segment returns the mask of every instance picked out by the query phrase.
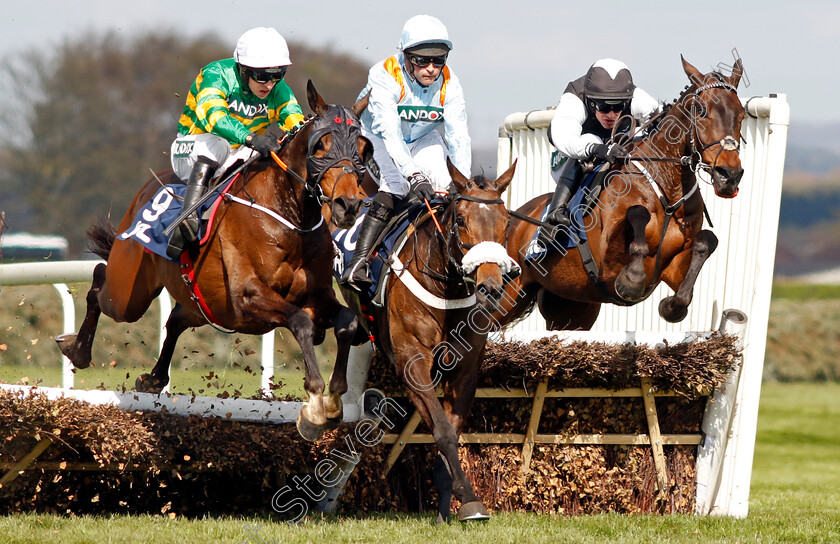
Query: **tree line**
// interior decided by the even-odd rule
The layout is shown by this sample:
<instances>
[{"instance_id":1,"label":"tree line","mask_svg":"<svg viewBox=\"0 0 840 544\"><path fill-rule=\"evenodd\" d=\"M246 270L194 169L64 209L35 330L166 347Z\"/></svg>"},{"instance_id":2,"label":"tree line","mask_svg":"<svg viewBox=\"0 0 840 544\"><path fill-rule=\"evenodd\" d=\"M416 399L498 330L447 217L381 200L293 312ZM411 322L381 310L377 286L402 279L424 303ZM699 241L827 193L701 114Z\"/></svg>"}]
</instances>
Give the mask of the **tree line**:
<instances>
[{"instance_id":1,"label":"tree line","mask_svg":"<svg viewBox=\"0 0 840 544\"><path fill-rule=\"evenodd\" d=\"M0 84L7 100L0 114L0 211L5 212L6 231L26 231L38 234L62 234L70 243L70 258L88 258L85 231L99 217L110 214L112 223L118 223L137 191L154 173L169 169L169 150L189 88L201 67L214 60L230 57L235 46L212 34L190 39L167 32L152 32L129 38L112 33L90 33L67 41L51 50L30 50L0 62ZM352 104L365 84L368 65L349 55L311 48L301 43L289 42L292 64L286 78L307 114L306 81L311 78L322 96L330 103Z\"/></svg>"}]
</instances>

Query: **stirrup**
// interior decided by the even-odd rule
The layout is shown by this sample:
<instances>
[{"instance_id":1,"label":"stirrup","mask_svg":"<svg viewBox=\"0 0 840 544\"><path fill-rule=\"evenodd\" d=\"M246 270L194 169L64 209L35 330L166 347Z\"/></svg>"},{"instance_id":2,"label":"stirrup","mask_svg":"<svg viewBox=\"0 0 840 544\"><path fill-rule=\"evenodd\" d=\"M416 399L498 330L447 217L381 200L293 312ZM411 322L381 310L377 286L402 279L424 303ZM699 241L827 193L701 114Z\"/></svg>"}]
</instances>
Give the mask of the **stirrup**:
<instances>
[{"instance_id":1,"label":"stirrup","mask_svg":"<svg viewBox=\"0 0 840 544\"><path fill-rule=\"evenodd\" d=\"M197 242L197 234L198 226L192 231L190 219L192 219L197 226L198 220L194 217L188 217L173 231L167 243L166 254L170 259L178 260L182 252Z\"/></svg>"},{"instance_id":2,"label":"stirrup","mask_svg":"<svg viewBox=\"0 0 840 544\"><path fill-rule=\"evenodd\" d=\"M569 227L571 223L570 213L567 205L561 205L549 213L545 222L553 226ZM564 209L566 213L563 213Z\"/></svg>"},{"instance_id":3,"label":"stirrup","mask_svg":"<svg viewBox=\"0 0 840 544\"><path fill-rule=\"evenodd\" d=\"M360 294L366 293L373 284L373 281L370 279L368 266L363 262L359 262L348 271L345 271L340 280L340 284L355 291Z\"/></svg>"}]
</instances>

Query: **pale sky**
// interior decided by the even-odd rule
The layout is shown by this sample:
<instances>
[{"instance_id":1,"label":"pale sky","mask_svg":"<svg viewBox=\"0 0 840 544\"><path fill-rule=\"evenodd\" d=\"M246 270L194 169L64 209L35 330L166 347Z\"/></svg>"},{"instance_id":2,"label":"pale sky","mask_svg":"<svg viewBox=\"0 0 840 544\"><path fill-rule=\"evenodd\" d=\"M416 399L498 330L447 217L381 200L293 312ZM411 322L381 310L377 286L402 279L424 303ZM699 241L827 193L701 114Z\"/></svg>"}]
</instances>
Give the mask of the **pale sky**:
<instances>
[{"instance_id":1,"label":"pale sky","mask_svg":"<svg viewBox=\"0 0 840 544\"><path fill-rule=\"evenodd\" d=\"M253 26L274 26L288 39L352 54L370 64L395 53L402 26L409 17L423 13L439 17L446 25L454 45L449 64L460 78L465 91L471 134L476 148L493 146L504 118L511 113L555 106L567 82L582 75L595 60L604 57L618 58L630 66L636 84L660 100L673 100L687 82L680 63L680 54L702 71L733 62L733 49L743 60L749 85L738 90L743 97L785 92L791 105L792 122L840 122L840 108L826 107L840 85L837 57L840 47L840 3L829 1L784 2L779 0L743 2L604 1L560 2L553 0L432 0L421 3L365 0L316 0L292 3L279 0L232 0L116 2L111 0L4 2L0 23L0 52L4 57L32 48L48 48L90 30L112 30L130 35L152 29L176 29L192 37L211 31L231 43L231 52L239 35Z\"/></svg>"}]
</instances>

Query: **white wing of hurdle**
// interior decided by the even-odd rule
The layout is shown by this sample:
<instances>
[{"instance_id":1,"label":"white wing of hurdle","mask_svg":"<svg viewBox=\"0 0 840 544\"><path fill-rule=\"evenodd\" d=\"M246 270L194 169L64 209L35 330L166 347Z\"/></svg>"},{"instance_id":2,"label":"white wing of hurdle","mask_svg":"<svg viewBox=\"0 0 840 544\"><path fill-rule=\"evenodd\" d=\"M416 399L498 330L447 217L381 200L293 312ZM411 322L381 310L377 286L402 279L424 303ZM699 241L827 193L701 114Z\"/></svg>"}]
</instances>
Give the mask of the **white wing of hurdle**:
<instances>
[{"instance_id":1,"label":"white wing of hurdle","mask_svg":"<svg viewBox=\"0 0 840 544\"><path fill-rule=\"evenodd\" d=\"M238 399L223 399L216 397L203 397L180 394L170 394L168 385L162 395L144 393L74 389L74 367L68 358L58 354L62 370L62 388L22 386L0 384L0 389L41 393L52 399L62 397L73 398L94 404L105 404L118 406L126 410L159 410L165 407L169 412L184 415L216 416L241 421L258 421L266 423L286 423L295 421L302 406L303 402ZM102 261L63 261L5 264L0 265L0 286L52 284L60 296L63 313L63 333L74 333L77 329L74 299L65 283L87 282L91 280L94 267ZM261 358L263 370L261 378L261 390L268 395L275 368L274 352L275 331L262 335ZM161 349L165 336L165 323L172 309L172 302L168 293L164 289L157 299L160 306L159 345Z\"/></svg>"},{"instance_id":2,"label":"white wing of hurdle","mask_svg":"<svg viewBox=\"0 0 840 544\"><path fill-rule=\"evenodd\" d=\"M715 330L723 310L733 308L746 314L750 320L743 334L744 356L740 380L723 388L735 396L725 414L732 419L715 448L710 446L712 422L705 423L707 450L702 444L698 460L698 473L711 473L712 481L698 483L697 512L745 517L747 512L756 423L765 349L786 144L790 110L784 93L744 100L747 115L742 125L741 161L745 171L737 198L726 200L715 196L709 185L701 182L701 190L720 244L701 272L694 291L694 298L684 322L671 325L660 318L657 309L658 301L672 293L663 284L644 302L632 307L604 305L592 331L594 341L598 334L635 331L658 334ZM500 131L497 172L503 172L516 159L518 163L514 180L507 191L508 207L514 210L537 195L553 192L554 185L549 170L552 147L547 138L547 130L553 115L553 109L508 114ZM505 338L529 338L546 333L544 320L536 310L531 316L506 331ZM705 462L721 470L718 479ZM725 452L720 459L720 441L725 441ZM708 418L724 417L712 412Z\"/></svg>"}]
</instances>

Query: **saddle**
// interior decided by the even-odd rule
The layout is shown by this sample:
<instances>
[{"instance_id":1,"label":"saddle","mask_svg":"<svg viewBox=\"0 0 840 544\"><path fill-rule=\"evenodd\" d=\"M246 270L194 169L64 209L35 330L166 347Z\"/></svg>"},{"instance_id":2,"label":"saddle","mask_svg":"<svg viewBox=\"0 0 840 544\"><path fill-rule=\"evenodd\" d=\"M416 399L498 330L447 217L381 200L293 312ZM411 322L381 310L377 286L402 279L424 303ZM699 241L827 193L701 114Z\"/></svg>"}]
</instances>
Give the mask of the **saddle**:
<instances>
[{"instance_id":1,"label":"saddle","mask_svg":"<svg viewBox=\"0 0 840 544\"><path fill-rule=\"evenodd\" d=\"M409 233L409 225L419 225L429 218L425 205L409 200L398 205L388 223L374 245L375 249L369 259L369 273L373 283L368 292L363 294L363 298L381 306L383 288L391 269L384 264L390 260L390 254L400 251ZM333 273L336 279L340 279L345 266L352 258L356 245L358 230L368 210L366 205L362 210L353 226L348 229L338 229L332 233L333 242L336 255L333 265ZM440 204L433 202L433 207Z\"/></svg>"},{"instance_id":2,"label":"saddle","mask_svg":"<svg viewBox=\"0 0 840 544\"><path fill-rule=\"evenodd\" d=\"M525 256L526 261L543 257L546 254L577 247L587 240L585 217L594 207L603 188L609 168L604 168L605 164L596 165L594 170L586 174L581 182L580 186L568 205L572 222L568 228L559 227L550 233L543 232L544 226L538 227L528 246ZM547 203L540 216L540 221L545 222L549 209L549 204ZM550 244L545 242L551 240Z\"/></svg>"}]
</instances>

